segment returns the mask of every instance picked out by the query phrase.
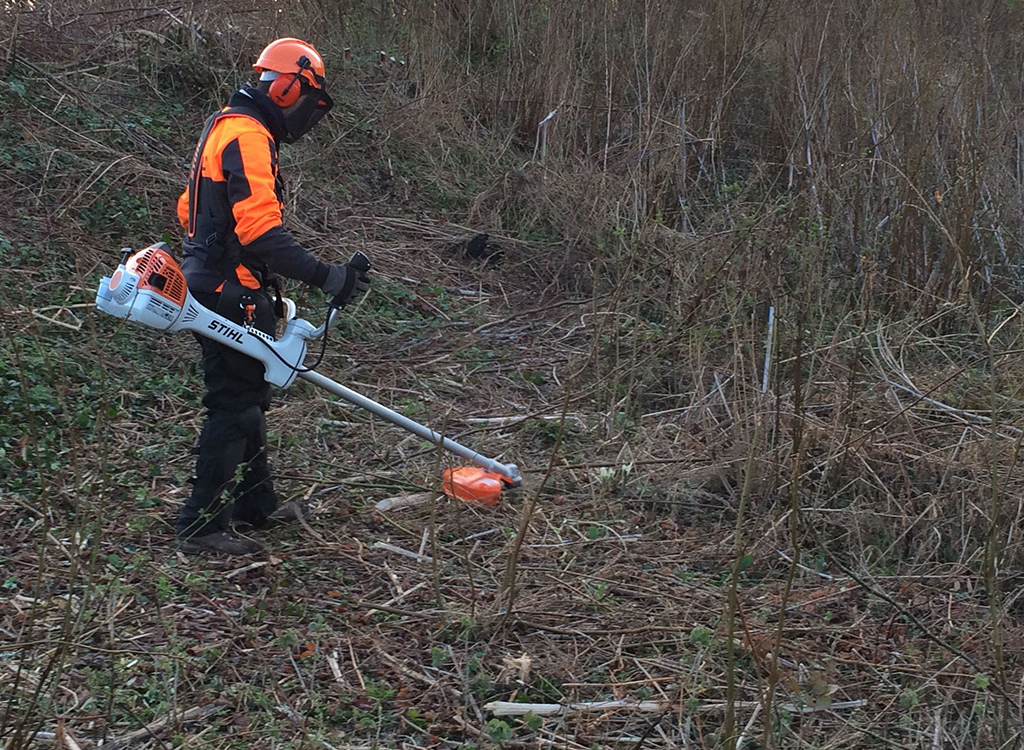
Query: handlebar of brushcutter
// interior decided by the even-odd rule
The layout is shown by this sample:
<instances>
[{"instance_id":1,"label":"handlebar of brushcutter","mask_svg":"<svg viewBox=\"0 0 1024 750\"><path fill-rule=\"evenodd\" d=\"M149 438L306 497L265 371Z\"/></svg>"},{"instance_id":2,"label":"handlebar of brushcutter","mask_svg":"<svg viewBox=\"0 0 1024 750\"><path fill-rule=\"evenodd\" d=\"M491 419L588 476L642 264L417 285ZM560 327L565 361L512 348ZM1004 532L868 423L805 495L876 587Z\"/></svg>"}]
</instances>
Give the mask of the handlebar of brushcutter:
<instances>
[{"instance_id":1,"label":"handlebar of brushcutter","mask_svg":"<svg viewBox=\"0 0 1024 750\"><path fill-rule=\"evenodd\" d=\"M343 308L344 304L340 299L340 294L331 299L327 318L324 324L310 333L308 338L313 339L317 338L325 333L335 321L338 310ZM348 265L361 273L367 273L372 267L370 259L360 251L356 251L349 260ZM290 300L285 300L286 306L286 321L295 316L295 304Z\"/></svg>"},{"instance_id":2,"label":"handlebar of brushcutter","mask_svg":"<svg viewBox=\"0 0 1024 750\"><path fill-rule=\"evenodd\" d=\"M347 264L350 269L354 269L360 273L365 273L369 271L372 265L368 257L360 251L356 251L352 256ZM330 302L330 307L334 309L344 308L345 302L341 297L341 293Z\"/></svg>"}]
</instances>

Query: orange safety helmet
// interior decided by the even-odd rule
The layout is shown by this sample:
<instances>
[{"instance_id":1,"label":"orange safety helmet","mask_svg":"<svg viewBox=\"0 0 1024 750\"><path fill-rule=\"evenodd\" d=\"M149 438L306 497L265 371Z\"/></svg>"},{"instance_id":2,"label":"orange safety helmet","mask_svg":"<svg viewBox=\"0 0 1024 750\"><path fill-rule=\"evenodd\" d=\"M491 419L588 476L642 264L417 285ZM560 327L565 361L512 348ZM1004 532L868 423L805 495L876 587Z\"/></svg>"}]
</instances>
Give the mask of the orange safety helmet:
<instances>
[{"instance_id":1,"label":"orange safety helmet","mask_svg":"<svg viewBox=\"0 0 1024 750\"><path fill-rule=\"evenodd\" d=\"M297 108L285 116L287 131L285 142L295 142L311 129L333 106L333 102L325 89L325 66L322 57L311 44L295 38L280 38L266 45L253 65L253 69L261 73L276 73L266 93L276 105L286 110L298 103L303 94L312 94Z\"/></svg>"},{"instance_id":2,"label":"orange safety helmet","mask_svg":"<svg viewBox=\"0 0 1024 750\"><path fill-rule=\"evenodd\" d=\"M324 88L325 65L322 57L312 45L296 38L280 38L272 42L265 47L252 67L259 72L270 71L282 74L300 74L313 88ZM308 64L301 63L303 57L307 58Z\"/></svg>"}]
</instances>

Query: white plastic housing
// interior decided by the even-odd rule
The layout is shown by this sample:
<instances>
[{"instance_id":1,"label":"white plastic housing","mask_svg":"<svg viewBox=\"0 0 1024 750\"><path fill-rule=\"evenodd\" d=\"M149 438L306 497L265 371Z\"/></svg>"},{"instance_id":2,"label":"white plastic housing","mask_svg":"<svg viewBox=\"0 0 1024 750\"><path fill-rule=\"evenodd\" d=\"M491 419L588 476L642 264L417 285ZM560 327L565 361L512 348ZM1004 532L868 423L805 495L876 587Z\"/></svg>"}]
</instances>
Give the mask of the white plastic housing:
<instances>
[{"instance_id":1,"label":"white plastic housing","mask_svg":"<svg viewBox=\"0 0 1024 750\"><path fill-rule=\"evenodd\" d=\"M293 319L288 322L284 335L278 340L255 329L243 327L228 320L196 302L190 293L186 293L185 304L180 308L162 296L149 290L138 291L138 275L124 269L122 264L112 277L103 277L97 291L96 302L97 308L115 317L137 322L159 330L188 330L223 344L259 360L265 367L265 381L282 388L291 385L303 363L306 352L306 339L314 328L305 320Z\"/></svg>"}]
</instances>

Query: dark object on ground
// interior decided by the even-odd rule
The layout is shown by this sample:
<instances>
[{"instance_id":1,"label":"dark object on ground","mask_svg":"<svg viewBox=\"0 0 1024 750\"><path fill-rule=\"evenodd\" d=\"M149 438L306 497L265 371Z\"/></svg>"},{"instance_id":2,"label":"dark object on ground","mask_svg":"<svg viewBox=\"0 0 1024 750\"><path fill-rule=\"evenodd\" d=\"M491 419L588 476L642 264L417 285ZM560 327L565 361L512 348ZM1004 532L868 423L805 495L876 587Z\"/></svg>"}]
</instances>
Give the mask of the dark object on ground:
<instances>
[{"instance_id":1,"label":"dark object on ground","mask_svg":"<svg viewBox=\"0 0 1024 750\"><path fill-rule=\"evenodd\" d=\"M223 554L231 556L244 556L258 553L262 551L263 547L259 542L224 531L218 531L199 537L194 537L180 541L179 549L185 554Z\"/></svg>"},{"instance_id":2,"label":"dark object on ground","mask_svg":"<svg viewBox=\"0 0 1024 750\"><path fill-rule=\"evenodd\" d=\"M293 501L279 507L261 522L256 524L236 517L233 521L233 530L239 533L245 534L255 530L267 530L294 523L309 518L309 508L307 503L300 501Z\"/></svg>"},{"instance_id":3,"label":"dark object on ground","mask_svg":"<svg viewBox=\"0 0 1024 750\"><path fill-rule=\"evenodd\" d=\"M481 260L487 267L497 265L501 257L501 249L492 244L488 245L489 235L486 233L478 233L468 240L464 246L464 253L466 257Z\"/></svg>"},{"instance_id":4,"label":"dark object on ground","mask_svg":"<svg viewBox=\"0 0 1024 750\"><path fill-rule=\"evenodd\" d=\"M283 504L267 517L265 524L260 528L267 529L272 528L297 522L308 518L308 507L306 503L299 501L294 501Z\"/></svg>"},{"instance_id":5,"label":"dark object on ground","mask_svg":"<svg viewBox=\"0 0 1024 750\"><path fill-rule=\"evenodd\" d=\"M466 242L465 247L465 253L467 257L476 258L480 258L485 255L486 247L489 235L485 233L479 233Z\"/></svg>"}]
</instances>

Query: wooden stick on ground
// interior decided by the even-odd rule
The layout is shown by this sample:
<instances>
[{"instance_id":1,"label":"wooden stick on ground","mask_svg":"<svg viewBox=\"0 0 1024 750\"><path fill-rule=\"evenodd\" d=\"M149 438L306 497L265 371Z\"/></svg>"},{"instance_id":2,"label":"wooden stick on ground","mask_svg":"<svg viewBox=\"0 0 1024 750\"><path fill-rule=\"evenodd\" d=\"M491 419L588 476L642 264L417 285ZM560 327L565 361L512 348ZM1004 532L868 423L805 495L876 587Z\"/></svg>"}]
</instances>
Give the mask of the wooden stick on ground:
<instances>
[{"instance_id":1,"label":"wooden stick on ground","mask_svg":"<svg viewBox=\"0 0 1024 750\"><path fill-rule=\"evenodd\" d=\"M101 747L105 750L118 750L139 741L157 737L157 734L173 724L195 721L210 715L220 710L218 706L209 705L193 707L187 710L179 716L174 714L170 714L141 728L119 738L115 738L103 743Z\"/></svg>"},{"instance_id":2,"label":"wooden stick on ground","mask_svg":"<svg viewBox=\"0 0 1024 750\"><path fill-rule=\"evenodd\" d=\"M567 715L590 712L603 712L613 710L629 710L646 713L662 712L670 707L669 702L656 700L639 701L619 700L609 700L563 704L545 704L496 701L485 704L483 708L495 716L511 716L533 714L538 716ZM867 699L851 700L822 706L784 705L779 709L792 713L810 713L829 710L846 710L866 707ZM761 701L739 701L734 705L738 708L749 708L760 710ZM705 711L721 709L725 707L725 703L710 703L701 706L698 710Z\"/></svg>"}]
</instances>

